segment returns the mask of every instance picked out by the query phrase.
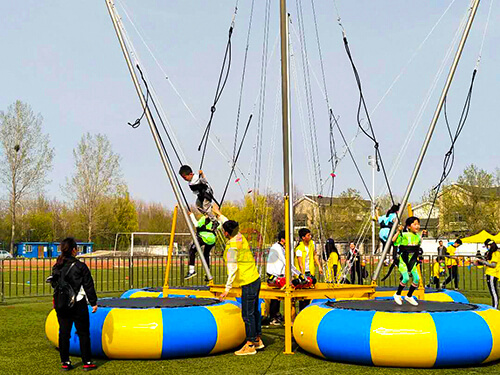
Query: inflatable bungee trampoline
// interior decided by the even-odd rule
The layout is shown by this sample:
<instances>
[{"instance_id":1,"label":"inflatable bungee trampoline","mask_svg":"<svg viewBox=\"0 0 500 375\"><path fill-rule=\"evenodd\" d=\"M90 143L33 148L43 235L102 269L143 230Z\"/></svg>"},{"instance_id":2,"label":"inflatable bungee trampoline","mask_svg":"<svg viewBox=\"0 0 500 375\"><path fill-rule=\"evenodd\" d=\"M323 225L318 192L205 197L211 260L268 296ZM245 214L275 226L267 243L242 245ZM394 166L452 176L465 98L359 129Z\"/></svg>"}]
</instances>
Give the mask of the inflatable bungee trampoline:
<instances>
[{"instance_id":1,"label":"inflatable bungee trampoline","mask_svg":"<svg viewBox=\"0 0 500 375\"><path fill-rule=\"evenodd\" d=\"M294 321L293 336L301 348L315 355L334 361L380 366L426 368L476 365L500 359L500 311L489 306L464 303L420 301L417 307L404 302L401 307L389 300L349 300L313 304L301 311Z\"/></svg>"},{"instance_id":2,"label":"inflatable bungee trampoline","mask_svg":"<svg viewBox=\"0 0 500 375\"><path fill-rule=\"evenodd\" d=\"M424 291L424 296L422 299L427 301L444 302L454 302L469 303L468 299L461 293L457 291L445 289L425 288ZM384 299L393 298L393 294L397 291L397 287L392 287L378 286L375 290L374 299ZM402 295L406 295L407 291L408 290L404 290Z\"/></svg>"},{"instance_id":3,"label":"inflatable bungee trampoline","mask_svg":"<svg viewBox=\"0 0 500 375\"><path fill-rule=\"evenodd\" d=\"M464 295L459 292L451 290L441 289L425 288L422 300L438 302L450 302L469 303L468 299ZM393 294L397 291L397 287L377 287L372 299L379 300L389 300L393 301ZM369 300L369 298L347 298L335 299L331 298L329 299L314 299L310 302L313 304L319 304L331 301L346 300ZM405 289L401 295L406 295L407 291ZM420 299L416 297L418 301Z\"/></svg>"},{"instance_id":4,"label":"inflatable bungee trampoline","mask_svg":"<svg viewBox=\"0 0 500 375\"><path fill-rule=\"evenodd\" d=\"M164 297L163 291L163 287L147 287L141 288L131 289L123 293L119 298L139 298L143 297L162 298ZM179 289L188 290L194 292L186 297L196 298L195 294L200 291L209 293L211 289L207 286L190 286L188 287L169 287L169 289ZM165 297L171 298L178 297L180 296L175 294L170 294Z\"/></svg>"},{"instance_id":5,"label":"inflatable bungee trampoline","mask_svg":"<svg viewBox=\"0 0 500 375\"><path fill-rule=\"evenodd\" d=\"M144 287L146 288L135 289L131 289L123 293L120 297L124 299L131 298L141 298L145 297L158 298L163 298L164 296L162 287ZM201 294L201 296L209 296L213 299L213 295L210 291L210 286L190 286L188 287L169 287L170 290L184 290L188 291L185 295L185 297L194 298L198 298L197 295ZM260 310L263 316L267 315L266 303L264 299L260 298ZM237 297L235 298L228 298L227 301L237 302L241 308L241 297ZM182 297L182 295L176 294L168 294L165 298L175 298Z\"/></svg>"},{"instance_id":6,"label":"inflatable bungee trampoline","mask_svg":"<svg viewBox=\"0 0 500 375\"><path fill-rule=\"evenodd\" d=\"M245 340L245 330L239 305L230 301L221 302L212 298L194 298L179 297L175 298L143 298L123 299L119 298L99 299L97 313L92 313L89 305L91 346L93 356L117 359L162 359L208 355L232 349L240 345ZM47 318L45 327L47 338L58 347L59 327L55 310L51 310ZM73 325L70 342L70 355L80 356L79 338Z\"/></svg>"}]
</instances>

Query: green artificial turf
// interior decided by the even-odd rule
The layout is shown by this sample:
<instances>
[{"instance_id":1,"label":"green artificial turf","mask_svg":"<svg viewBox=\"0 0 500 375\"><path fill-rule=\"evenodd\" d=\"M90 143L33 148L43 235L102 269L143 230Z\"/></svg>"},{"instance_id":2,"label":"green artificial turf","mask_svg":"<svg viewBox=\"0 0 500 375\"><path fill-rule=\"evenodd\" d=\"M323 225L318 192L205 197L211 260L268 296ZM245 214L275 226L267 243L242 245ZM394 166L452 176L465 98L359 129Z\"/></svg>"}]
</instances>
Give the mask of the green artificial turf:
<instances>
[{"instance_id":1,"label":"green artificial turf","mask_svg":"<svg viewBox=\"0 0 500 375\"><path fill-rule=\"evenodd\" d=\"M312 375L337 373L342 374L467 374L500 374L500 362L477 367L450 369L416 369L382 368L331 362L313 356L294 346L295 354L291 355L282 354L284 347L284 329L279 327L263 327L263 339L267 347L254 356L238 357L230 352L212 356L182 359L150 361L134 360L95 360L99 367L94 373L101 374L234 374L244 375L263 374L303 374ZM8 304L0 304L0 374L53 374L59 371L59 353L46 338L44 330L45 319L51 308L51 298L43 297L35 299L8 300ZM471 302L490 304L490 298L487 293L465 293ZM69 373L81 373L80 358L72 358L73 363L79 367Z\"/></svg>"}]
</instances>

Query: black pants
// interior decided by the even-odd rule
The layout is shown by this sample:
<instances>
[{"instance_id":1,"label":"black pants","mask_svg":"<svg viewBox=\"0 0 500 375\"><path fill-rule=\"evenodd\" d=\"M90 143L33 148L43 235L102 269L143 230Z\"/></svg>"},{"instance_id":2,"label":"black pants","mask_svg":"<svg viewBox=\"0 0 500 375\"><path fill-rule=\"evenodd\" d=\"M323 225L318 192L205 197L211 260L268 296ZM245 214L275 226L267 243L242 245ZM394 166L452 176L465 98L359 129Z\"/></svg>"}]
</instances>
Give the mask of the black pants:
<instances>
[{"instance_id":1,"label":"black pants","mask_svg":"<svg viewBox=\"0 0 500 375\"><path fill-rule=\"evenodd\" d=\"M450 269L449 267L449 275L447 278L444 283L447 284L451 282L453 279L455 287L457 290L458 288L459 283L458 274L458 265L452 265Z\"/></svg>"},{"instance_id":2,"label":"black pants","mask_svg":"<svg viewBox=\"0 0 500 375\"><path fill-rule=\"evenodd\" d=\"M242 295L241 299L242 313L242 317L245 325L246 337L247 341L255 342L262 334L261 327L261 314L259 310L259 295L261 284L260 277L257 280L249 284L242 286Z\"/></svg>"},{"instance_id":3,"label":"black pants","mask_svg":"<svg viewBox=\"0 0 500 375\"><path fill-rule=\"evenodd\" d=\"M435 276L434 276L432 280L433 283L436 289L440 289L440 287L439 278Z\"/></svg>"},{"instance_id":4,"label":"black pants","mask_svg":"<svg viewBox=\"0 0 500 375\"><path fill-rule=\"evenodd\" d=\"M91 361L91 351L89 325L89 315L86 298L76 302L72 308L66 312L57 313L57 316L60 328L59 329L59 347L61 362L65 362L69 361L69 350L72 325L75 324L76 332L79 336L81 356L84 363Z\"/></svg>"},{"instance_id":5,"label":"black pants","mask_svg":"<svg viewBox=\"0 0 500 375\"><path fill-rule=\"evenodd\" d=\"M271 320L276 318L279 316L280 312L280 300L275 299L271 299L273 300L270 300L269 311L269 317Z\"/></svg>"},{"instance_id":6,"label":"black pants","mask_svg":"<svg viewBox=\"0 0 500 375\"><path fill-rule=\"evenodd\" d=\"M492 297L492 306L497 309L498 309L499 303L499 298L497 290L497 286L498 278L493 276L487 275L486 276L486 277L488 288Z\"/></svg>"},{"instance_id":7,"label":"black pants","mask_svg":"<svg viewBox=\"0 0 500 375\"><path fill-rule=\"evenodd\" d=\"M200 237L198 237L198 241L203 249L203 251L204 257L208 266L210 266L210 254L211 250L215 245L216 244L209 245L204 243ZM197 252L194 242L190 247L189 252L189 265L194 266L195 264L195 256Z\"/></svg>"},{"instance_id":8,"label":"black pants","mask_svg":"<svg viewBox=\"0 0 500 375\"><path fill-rule=\"evenodd\" d=\"M356 284L356 275L357 273L358 283L359 284L363 284L363 282L361 270L361 262L359 261L354 261L351 267L350 273L351 279L351 284Z\"/></svg>"},{"instance_id":9,"label":"black pants","mask_svg":"<svg viewBox=\"0 0 500 375\"><path fill-rule=\"evenodd\" d=\"M299 311L301 311L310 304L311 300L310 299L306 299L304 300L299 300ZM317 281L317 280L314 275L310 274L312 273L308 271L305 273L306 278L309 277L312 279L313 285L315 285Z\"/></svg>"}]
</instances>

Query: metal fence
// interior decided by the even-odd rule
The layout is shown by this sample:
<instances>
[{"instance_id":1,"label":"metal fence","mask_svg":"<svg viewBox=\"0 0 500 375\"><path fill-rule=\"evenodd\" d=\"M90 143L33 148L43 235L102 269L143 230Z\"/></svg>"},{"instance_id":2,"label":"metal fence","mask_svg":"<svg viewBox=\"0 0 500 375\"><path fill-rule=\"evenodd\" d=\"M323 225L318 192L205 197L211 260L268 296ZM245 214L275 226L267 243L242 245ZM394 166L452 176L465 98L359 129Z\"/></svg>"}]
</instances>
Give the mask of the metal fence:
<instances>
[{"instance_id":1,"label":"metal fence","mask_svg":"<svg viewBox=\"0 0 500 375\"><path fill-rule=\"evenodd\" d=\"M150 256L132 257L119 256L115 257L81 258L91 270L97 293L122 292L132 288L161 287L164 283L167 260L166 256ZM52 267L55 263L55 258L16 258L0 260L0 301L11 298L52 295L52 287L44 281L52 273ZM205 284L203 268L200 261L196 262L197 275L189 280L184 280L187 269L188 255L177 255L172 257L169 281L169 286L196 286ZM464 257L460 263L458 270L460 290L475 291L487 291L483 268L479 268L471 264L471 258ZM226 269L220 253L212 254L210 267L215 283L225 283L226 275ZM361 265L361 272L365 277L361 280L365 284L371 283L372 273L380 260L380 256L364 256ZM396 286L399 282L399 273L395 268L385 281L380 281L387 272L390 266L385 264L377 281L379 286ZM421 269L424 284L428 285L432 276L432 268L437 256L424 256ZM265 269L268 250L263 251L255 251L254 255L261 275L265 275ZM341 263L344 269L347 264L345 256L341 256ZM346 272L347 280L351 282L351 272ZM447 287L452 288L455 284L450 283ZM445 281L443 276L439 282Z\"/></svg>"}]
</instances>

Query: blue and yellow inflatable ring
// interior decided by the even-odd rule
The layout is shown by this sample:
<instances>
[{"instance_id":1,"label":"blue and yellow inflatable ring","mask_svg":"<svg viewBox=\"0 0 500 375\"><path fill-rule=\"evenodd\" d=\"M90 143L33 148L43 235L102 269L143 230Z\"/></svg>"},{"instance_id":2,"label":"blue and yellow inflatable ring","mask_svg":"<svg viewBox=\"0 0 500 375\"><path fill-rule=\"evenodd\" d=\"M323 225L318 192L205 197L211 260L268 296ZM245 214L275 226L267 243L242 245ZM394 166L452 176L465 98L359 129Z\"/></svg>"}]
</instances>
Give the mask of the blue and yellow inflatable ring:
<instances>
[{"instance_id":1,"label":"blue and yellow inflatable ring","mask_svg":"<svg viewBox=\"0 0 500 375\"><path fill-rule=\"evenodd\" d=\"M116 359L162 359L208 355L232 349L240 345L245 340L245 330L239 305L231 302L220 302L216 299L202 298L145 298L123 299L115 298L99 300L97 313L90 313L90 328L92 356ZM56 314L52 309L47 318L45 327L47 338L58 347L59 327ZM70 355L80 356L79 340L73 326L70 343Z\"/></svg>"},{"instance_id":2,"label":"blue and yellow inflatable ring","mask_svg":"<svg viewBox=\"0 0 500 375\"><path fill-rule=\"evenodd\" d=\"M419 307L414 307L406 303L400 306L389 300L352 300L323 303L309 306L298 314L294 322L293 331L294 337L301 348L315 355L334 361L380 366L427 368L476 365L500 359L500 311L489 306L447 302L419 301Z\"/></svg>"}]
</instances>

